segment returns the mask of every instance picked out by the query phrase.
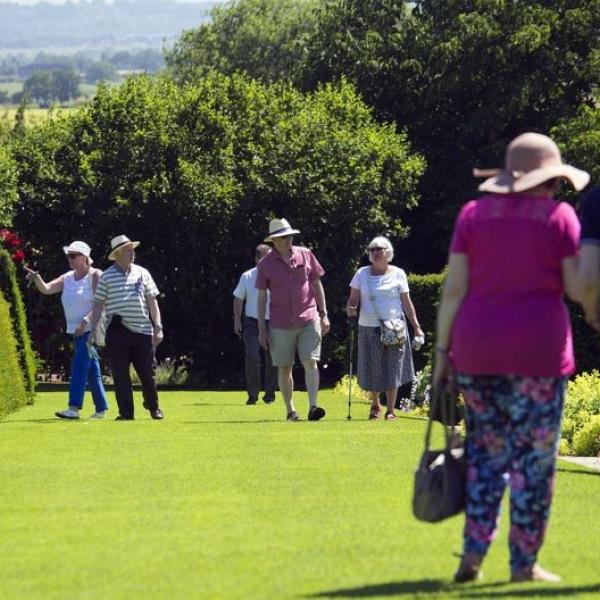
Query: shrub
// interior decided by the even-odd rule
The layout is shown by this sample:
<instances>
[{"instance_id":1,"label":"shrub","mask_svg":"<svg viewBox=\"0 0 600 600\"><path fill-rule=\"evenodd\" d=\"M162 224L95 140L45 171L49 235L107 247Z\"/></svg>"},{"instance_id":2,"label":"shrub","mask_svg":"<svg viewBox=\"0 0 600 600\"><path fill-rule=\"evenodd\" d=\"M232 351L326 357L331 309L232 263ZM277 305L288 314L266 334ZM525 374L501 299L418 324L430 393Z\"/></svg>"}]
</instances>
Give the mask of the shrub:
<instances>
[{"instance_id":1,"label":"shrub","mask_svg":"<svg viewBox=\"0 0 600 600\"><path fill-rule=\"evenodd\" d=\"M436 274L420 275L410 274L409 279L410 295L416 310L417 316L426 336L424 346L418 351L413 351L413 358L416 371L421 371L432 362L436 331L437 312L441 295L441 291L445 277L445 272Z\"/></svg>"},{"instance_id":2,"label":"shrub","mask_svg":"<svg viewBox=\"0 0 600 600\"><path fill-rule=\"evenodd\" d=\"M0 248L0 291L4 296L9 305L10 313L19 359L19 363L28 397L28 401L32 404L35 393L36 361L32 348L22 296L17 282L15 265L11 257L6 250Z\"/></svg>"},{"instance_id":3,"label":"shrub","mask_svg":"<svg viewBox=\"0 0 600 600\"><path fill-rule=\"evenodd\" d=\"M136 77L115 88L100 87L93 101L80 110L56 117L28 130L13 142L13 155L18 165L20 198L14 219L15 228L37 250L35 267L49 277L65 270L61 245L73 239L84 239L93 248L98 267L106 268L102 257L112 236L121 232L140 240L139 262L151 272L161 292L160 305L164 314L165 340L158 350L161 356L190 356L192 384L215 387L241 380L243 362L231 328L231 293L241 273L252 265L254 246L264 237L270 217L285 217L303 233L297 242L313 249L326 271L324 282L333 327L324 342L323 361L332 380L339 378L346 339L343 312L349 282L369 239L380 232L399 239L407 233L403 224L407 213L418 203L417 186L425 161L412 151L405 135L389 125L376 122L372 113L348 83L324 86L313 93L303 94L286 84L264 85L237 75L230 77L216 75L181 89L165 78ZM37 299L32 302L32 326L45 361L54 368L61 367L63 319L57 302L52 308Z\"/></svg>"},{"instance_id":4,"label":"shrub","mask_svg":"<svg viewBox=\"0 0 600 600\"><path fill-rule=\"evenodd\" d=\"M29 401L30 397L26 390L19 361L19 353L17 347L17 341L13 330L10 307L2 292L0 292L0 418L24 405Z\"/></svg>"},{"instance_id":5,"label":"shrub","mask_svg":"<svg viewBox=\"0 0 600 600\"><path fill-rule=\"evenodd\" d=\"M561 452L565 449L567 454L583 455L578 452L586 446L583 440L575 448L575 440L581 431L600 414L600 373L596 370L588 373L581 373L569 382L566 389L562 434L562 438L566 443L561 446Z\"/></svg>"},{"instance_id":6,"label":"shrub","mask_svg":"<svg viewBox=\"0 0 600 600\"><path fill-rule=\"evenodd\" d=\"M573 453L578 456L591 456L595 457L600 456L600 413L591 417L589 421L583 425L581 429L575 433L573 440Z\"/></svg>"}]
</instances>

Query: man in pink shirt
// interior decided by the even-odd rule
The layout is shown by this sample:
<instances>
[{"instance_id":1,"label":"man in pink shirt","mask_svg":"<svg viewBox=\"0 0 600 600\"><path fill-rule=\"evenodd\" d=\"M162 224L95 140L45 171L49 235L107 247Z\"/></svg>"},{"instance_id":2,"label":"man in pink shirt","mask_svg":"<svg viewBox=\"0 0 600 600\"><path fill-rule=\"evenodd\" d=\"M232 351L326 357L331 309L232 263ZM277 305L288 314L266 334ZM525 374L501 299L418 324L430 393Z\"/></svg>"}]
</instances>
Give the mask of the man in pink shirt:
<instances>
[{"instance_id":1,"label":"man in pink shirt","mask_svg":"<svg viewBox=\"0 0 600 600\"><path fill-rule=\"evenodd\" d=\"M291 227L287 219L272 219L269 225L269 235L264 241L273 243L274 249L258 262L256 287L259 291L258 310L259 342L265 348L269 348L274 366L278 367L278 380L285 404L289 421L298 421L299 417L294 406L292 369L297 351L304 368L306 386L309 398L308 420L317 421L325 416L325 410L316 404L319 385L319 373L317 363L320 358L322 335L327 334L330 328L326 307L325 295L321 281L324 271L312 252L306 248L293 246L293 235L300 233ZM270 325L266 324L265 317L268 289L270 293Z\"/></svg>"}]
</instances>

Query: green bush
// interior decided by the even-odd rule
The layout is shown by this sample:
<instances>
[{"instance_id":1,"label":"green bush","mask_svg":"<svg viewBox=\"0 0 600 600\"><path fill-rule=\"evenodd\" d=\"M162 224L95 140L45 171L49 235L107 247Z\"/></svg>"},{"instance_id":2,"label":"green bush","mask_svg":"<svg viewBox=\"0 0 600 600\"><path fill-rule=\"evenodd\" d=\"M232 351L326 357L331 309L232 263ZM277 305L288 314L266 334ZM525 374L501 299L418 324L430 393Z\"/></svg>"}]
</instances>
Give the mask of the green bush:
<instances>
[{"instance_id":1,"label":"green bush","mask_svg":"<svg viewBox=\"0 0 600 600\"><path fill-rule=\"evenodd\" d=\"M573 442L573 453L577 456L588 456L595 457L600 456L600 413L591 417L589 421L574 435Z\"/></svg>"},{"instance_id":2,"label":"green bush","mask_svg":"<svg viewBox=\"0 0 600 600\"><path fill-rule=\"evenodd\" d=\"M589 456L587 453L579 454L589 437L577 438L590 422L600 415L600 373L595 370L588 373L581 373L569 382L566 389L562 435L563 444L560 451L566 454L571 454ZM575 439L579 440L576 447Z\"/></svg>"},{"instance_id":3,"label":"green bush","mask_svg":"<svg viewBox=\"0 0 600 600\"><path fill-rule=\"evenodd\" d=\"M0 291L8 301L15 339L16 339L18 355L29 403L32 403L35 393L36 369L36 360L32 348L22 296L17 282L15 265L5 249L0 249Z\"/></svg>"},{"instance_id":4,"label":"green bush","mask_svg":"<svg viewBox=\"0 0 600 600\"><path fill-rule=\"evenodd\" d=\"M0 292L0 418L26 404L31 397L26 391L19 362L19 354L17 348L17 342L13 330L10 307L2 292Z\"/></svg>"},{"instance_id":5,"label":"green bush","mask_svg":"<svg viewBox=\"0 0 600 600\"><path fill-rule=\"evenodd\" d=\"M431 362L435 343L437 312L441 295L441 291L445 277L445 273L420 275L409 274L409 281L410 295L416 310L417 316L426 336L424 346L418 351L413 351L413 358L416 371L421 371Z\"/></svg>"},{"instance_id":6,"label":"green bush","mask_svg":"<svg viewBox=\"0 0 600 600\"><path fill-rule=\"evenodd\" d=\"M112 236L123 232L141 242L137 260L152 273L160 290L166 337L159 349L160 357L190 357L190 384L214 387L243 381L243 355L232 331L231 294L241 273L252 266L254 247L266 234L270 217L285 217L302 232L297 242L313 249L327 272L323 280L333 327L324 344L323 363L329 365L324 374L331 380L338 376L346 342L344 311L349 282L369 239L380 233L399 239L406 234L405 217L420 199L415 191L425 164L412 150L404 134L387 124L378 123L350 84L328 85L304 95L285 83L267 85L239 76L214 76L182 89L166 78L135 77L114 88L100 87L93 101L81 110L62 115L28 130L13 142L13 154L18 166L20 197L13 226L36 252L34 266L47 278L58 276L66 267L60 246L76 238L90 243L97 267L107 268L107 246ZM48 366L63 370L63 320L58 302L34 298L29 312L37 346Z\"/></svg>"}]
</instances>

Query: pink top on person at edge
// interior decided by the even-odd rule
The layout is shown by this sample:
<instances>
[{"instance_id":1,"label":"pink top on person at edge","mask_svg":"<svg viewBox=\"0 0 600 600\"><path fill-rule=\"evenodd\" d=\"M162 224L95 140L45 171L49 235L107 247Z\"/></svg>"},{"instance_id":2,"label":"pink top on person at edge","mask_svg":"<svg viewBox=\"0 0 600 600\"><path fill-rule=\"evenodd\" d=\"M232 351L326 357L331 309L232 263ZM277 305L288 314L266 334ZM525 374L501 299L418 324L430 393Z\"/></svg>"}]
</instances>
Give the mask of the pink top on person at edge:
<instances>
[{"instance_id":1,"label":"pink top on person at edge","mask_svg":"<svg viewBox=\"0 0 600 600\"><path fill-rule=\"evenodd\" d=\"M264 256L257 264L257 276L255 287L260 290L270 289L270 324L272 328L290 329L304 326L317 318L318 314L315 294L311 283L322 277L326 273L310 249L293 245L290 260L283 259L274 248Z\"/></svg>"},{"instance_id":2,"label":"pink top on person at edge","mask_svg":"<svg viewBox=\"0 0 600 600\"><path fill-rule=\"evenodd\" d=\"M553 377L571 374L575 367L570 319L563 297L564 291L561 262L564 258L577 255L581 226L571 205L546 198L492 194L467 203L461 210L455 226L450 252L466 254L469 267L469 289L454 322L451 344L453 366L459 372L472 375L489 375L510 374L526 376Z\"/></svg>"}]
</instances>

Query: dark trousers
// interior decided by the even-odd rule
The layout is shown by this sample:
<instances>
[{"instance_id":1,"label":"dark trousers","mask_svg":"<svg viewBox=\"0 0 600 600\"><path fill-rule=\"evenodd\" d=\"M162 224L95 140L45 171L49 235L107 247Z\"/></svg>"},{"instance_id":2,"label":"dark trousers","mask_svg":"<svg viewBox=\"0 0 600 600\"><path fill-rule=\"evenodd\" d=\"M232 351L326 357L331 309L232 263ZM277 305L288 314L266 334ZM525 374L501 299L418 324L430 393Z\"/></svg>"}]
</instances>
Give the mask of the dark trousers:
<instances>
[{"instance_id":1,"label":"dark trousers","mask_svg":"<svg viewBox=\"0 0 600 600\"><path fill-rule=\"evenodd\" d=\"M244 316L242 336L245 347L245 372L247 388L249 398L257 400L261 387L261 349L258 338L258 321L253 318ZM265 400L274 400L278 382L277 378L278 374L277 368L272 365L270 353L267 350L264 354L265 371L264 375L265 395Z\"/></svg>"},{"instance_id":2,"label":"dark trousers","mask_svg":"<svg viewBox=\"0 0 600 600\"><path fill-rule=\"evenodd\" d=\"M152 342L152 336L133 332L128 329L120 323L110 323L106 335L106 350L109 360L113 376L116 399L121 418L134 418L134 409L132 383L130 375L130 365L132 365L137 373L141 382L144 401L143 406L149 410L155 410L159 407L157 390L154 378L154 348Z\"/></svg>"}]
</instances>

